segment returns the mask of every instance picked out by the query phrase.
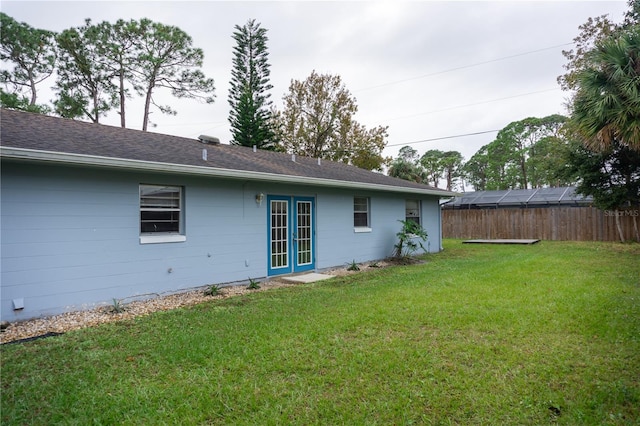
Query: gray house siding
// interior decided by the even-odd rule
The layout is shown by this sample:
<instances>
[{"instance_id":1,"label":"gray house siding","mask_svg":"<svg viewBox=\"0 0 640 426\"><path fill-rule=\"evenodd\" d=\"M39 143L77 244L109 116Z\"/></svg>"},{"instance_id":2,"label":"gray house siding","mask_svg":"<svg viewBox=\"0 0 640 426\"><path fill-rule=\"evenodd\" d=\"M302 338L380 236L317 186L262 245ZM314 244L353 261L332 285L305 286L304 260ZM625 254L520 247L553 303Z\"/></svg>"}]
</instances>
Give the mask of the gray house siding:
<instances>
[{"instance_id":1,"label":"gray house siding","mask_svg":"<svg viewBox=\"0 0 640 426\"><path fill-rule=\"evenodd\" d=\"M342 265L353 260L357 262L381 259L390 255L400 225L397 221L405 217L405 198L422 199L422 222L430 237L430 251L439 251L441 236L438 196L407 195L377 191L362 191L177 174L126 171L3 161L1 173L1 278L2 288L0 309L2 320L12 321L108 304L115 298L146 297L212 284L234 283L267 276L267 203L256 204L255 194L308 196L315 198L315 269L322 269ZM140 244L139 184L156 184L183 187L184 242ZM353 196L370 197L370 232L356 233L353 226ZM24 309L14 311L13 300L24 300Z\"/></svg>"}]
</instances>

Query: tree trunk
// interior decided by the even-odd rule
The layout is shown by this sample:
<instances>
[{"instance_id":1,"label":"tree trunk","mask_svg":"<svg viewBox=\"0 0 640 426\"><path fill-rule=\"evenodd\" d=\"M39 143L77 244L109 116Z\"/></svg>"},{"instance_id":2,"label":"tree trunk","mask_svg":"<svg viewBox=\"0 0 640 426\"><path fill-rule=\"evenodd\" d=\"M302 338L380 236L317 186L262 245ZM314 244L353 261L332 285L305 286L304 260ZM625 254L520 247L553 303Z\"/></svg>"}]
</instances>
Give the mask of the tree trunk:
<instances>
[{"instance_id":1,"label":"tree trunk","mask_svg":"<svg viewBox=\"0 0 640 426\"><path fill-rule=\"evenodd\" d=\"M31 70L29 73L29 78L31 93L30 105L32 105L32 106L36 104L37 94L36 84L33 77Z\"/></svg>"},{"instance_id":2,"label":"tree trunk","mask_svg":"<svg viewBox=\"0 0 640 426\"><path fill-rule=\"evenodd\" d=\"M99 124L99 100L97 91L93 90L93 112L94 118L93 116L93 121L95 124Z\"/></svg>"},{"instance_id":3,"label":"tree trunk","mask_svg":"<svg viewBox=\"0 0 640 426\"><path fill-rule=\"evenodd\" d=\"M150 107L152 92L152 87L150 86L147 91L145 102L144 112L143 119L142 131L147 131L149 117Z\"/></svg>"},{"instance_id":4,"label":"tree trunk","mask_svg":"<svg viewBox=\"0 0 640 426\"><path fill-rule=\"evenodd\" d=\"M121 71L119 77L119 82L120 86L119 90L120 100L120 117L121 127L124 128L126 127L125 110L125 96L124 77L124 73L125 72Z\"/></svg>"},{"instance_id":5,"label":"tree trunk","mask_svg":"<svg viewBox=\"0 0 640 426\"><path fill-rule=\"evenodd\" d=\"M617 211L616 210L615 219L616 227L618 231L620 240L620 242L624 242L624 235L622 231L621 223L620 222L620 215L616 214L619 212Z\"/></svg>"}]
</instances>

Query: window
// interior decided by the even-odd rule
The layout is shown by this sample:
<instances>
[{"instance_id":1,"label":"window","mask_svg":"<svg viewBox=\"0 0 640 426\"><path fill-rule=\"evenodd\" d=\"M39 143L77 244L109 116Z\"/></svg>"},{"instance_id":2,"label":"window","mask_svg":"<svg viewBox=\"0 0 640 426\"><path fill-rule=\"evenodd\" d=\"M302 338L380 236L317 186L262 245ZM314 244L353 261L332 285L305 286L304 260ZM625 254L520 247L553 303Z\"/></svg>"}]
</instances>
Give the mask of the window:
<instances>
[{"instance_id":1,"label":"window","mask_svg":"<svg viewBox=\"0 0 640 426\"><path fill-rule=\"evenodd\" d=\"M363 197L354 197L354 227L359 228L368 228L370 224L369 219L369 198Z\"/></svg>"},{"instance_id":2,"label":"window","mask_svg":"<svg viewBox=\"0 0 640 426\"><path fill-rule=\"evenodd\" d=\"M140 227L141 243L185 241L184 235L181 235L182 229L181 217L182 209L182 188L175 186L145 185L140 185L139 189L140 197Z\"/></svg>"},{"instance_id":3,"label":"window","mask_svg":"<svg viewBox=\"0 0 640 426\"><path fill-rule=\"evenodd\" d=\"M420 200L406 200L406 212L405 219L408 221L414 221L419 225L421 224L420 205Z\"/></svg>"}]
</instances>

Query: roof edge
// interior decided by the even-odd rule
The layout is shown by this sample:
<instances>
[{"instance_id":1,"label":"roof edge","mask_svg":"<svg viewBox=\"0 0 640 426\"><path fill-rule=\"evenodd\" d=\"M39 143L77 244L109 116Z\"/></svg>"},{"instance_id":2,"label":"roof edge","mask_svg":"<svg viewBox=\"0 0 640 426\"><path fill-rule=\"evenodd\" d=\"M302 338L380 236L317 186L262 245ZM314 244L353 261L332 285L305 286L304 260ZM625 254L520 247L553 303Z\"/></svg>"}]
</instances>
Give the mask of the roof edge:
<instances>
[{"instance_id":1,"label":"roof edge","mask_svg":"<svg viewBox=\"0 0 640 426\"><path fill-rule=\"evenodd\" d=\"M443 197L453 197L461 194L445 190L424 188L426 189L377 184L365 183L319 178L240 170L178 164L97 156L20 148L6 147L0 146L0 157L10 159L61 164L93 166L119 169L173 173L225 178L247 180L256 180L283 183L305 184L317 186L375 190L379 191L428 195Z\"/></svg>"}]
</instances>

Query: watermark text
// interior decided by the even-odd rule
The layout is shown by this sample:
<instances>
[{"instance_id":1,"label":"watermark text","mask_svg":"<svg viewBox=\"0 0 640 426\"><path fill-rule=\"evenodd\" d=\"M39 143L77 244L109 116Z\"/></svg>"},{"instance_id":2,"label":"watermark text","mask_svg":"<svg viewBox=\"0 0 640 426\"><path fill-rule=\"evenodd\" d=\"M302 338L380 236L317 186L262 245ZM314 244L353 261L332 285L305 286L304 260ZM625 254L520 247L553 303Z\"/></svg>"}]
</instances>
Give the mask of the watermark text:
<instances>
[{"instance_id":1,"label":"watermark text","mask_svg":"<svg viewBox=\"0 0 640 426\"><path fill-rule=\"evenodd\" d=\"M632 209L628 210L605 210L604 212L605 216L618 217L640 217L640 210L638 209Z\"/></svg>"}]
</instances>

